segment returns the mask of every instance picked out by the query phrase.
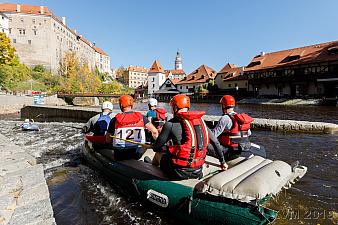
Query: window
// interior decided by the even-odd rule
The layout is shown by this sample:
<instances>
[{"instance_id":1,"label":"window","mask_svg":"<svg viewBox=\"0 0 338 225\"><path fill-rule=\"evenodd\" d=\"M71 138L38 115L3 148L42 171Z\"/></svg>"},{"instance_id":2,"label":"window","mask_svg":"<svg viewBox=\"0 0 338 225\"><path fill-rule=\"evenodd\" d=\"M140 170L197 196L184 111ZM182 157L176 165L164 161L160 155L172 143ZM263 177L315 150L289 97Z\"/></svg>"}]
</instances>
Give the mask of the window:
<instances>
[{"instance_id":1,"label":"window","mask_svg":"<svg viewBox=\"0 0 338 225\"><path fill-rule=\"evenodd\" d=\"M9 34L11 34L11 28L9 28Z\"/></svg>"},{"instance_id":2,"label":"window","mask_svg":"<svg viewBox=\"0 0 338 225\"><path fill-rule=\"evenodd\" d=\"M35 25L36 20L35 22L35 19L32 19L32 21Z\"/></svg>"},{"instance_id":3,"label":"window","mask_svg":"<svg viewBox=\"0 0 338 225\"><path fill-rule=\"evenodd\" d=\"M171 87L171 85L172 84L168 83L167 82L166 87Z\"/></svg>"},{"instance_id":4,"label":"window","mask_svg":"<svg viewBox=\"0 0 338 225\"><path fill-rule=\"evenodd\" d=\"M31 40L28 40L28 44L31 45Z\"/></svg>"},{"instance_id":5,"label":"window","mask_svg":"<svg viewBox=\"0 0 338 225\"><path fill-rule=\"evenodd\" d=\"M229 84L228 83L228 87L231 87L233 85Z\"/></svg>"},{"instance_id":6,"label":"window","mask_svg":"<svg viewBox=\"0 0 338 225\"><path fill-rule=\"evenodd\" d=\"M34 35L37 35L37 31L38 30L34 29L33 30Z\"/></svg>"},{"instance_id":7,"label":"window","mask_svg":"<svg viewBox=\"0 0 338 225\"><path fill-rule=\"evenodd\" d=\"M155 82L155 78L153 76L152 81L153 82Z\"/></svg>"},{"instance_id":8,"label":"window","mask_svg":"<svg viewBox=\"0 0 338 225\"><path fill-rule=\"evenodd\" d=\"M18 29L20 35L25 35L25 29Z\"/></svg>"},{"instance_id":9,"label":"window","mask_svg":"<svg viewBox=\"0 0 338 225\"><path fill-rule=\"evenodd\" d=\"M20 21L23 22L24 22L23 18L21 18Z\"/></svg>"},{"instance_id":10,"label":"window","mask_svg":"<svg viewBox=\"0 0 338 225\"><path fill-rule=\"evenodd\" d=\"M180 89L182 89L182 86L180 86Z\"/></svg>"},{"instance_id":11,"label":"window","mask_svg":"<svg viewBox=\"0 0 338 225\"><path fill-rule=\"evenodd\" d=\"M155 88L155 84L151 85L154 87L152 88Z\"/></svg>"},{"instance_id":12,"label":"window","mask_svg":"<svg viewBox=\"0 0 338 225\"><path fill-rule=\"evenodd\" d=\"M13 43L16 43L16 39L13 39Z\"/></svg>"},{"instance_id":13,"label":"window","mask_svg":"<svg viewBox=\"0 0 338 225\"><path fill-rule=\"evenodd\" d=\"M186 89L188 89L188 86L186 86Z\"/></svg>"}]
</instances>

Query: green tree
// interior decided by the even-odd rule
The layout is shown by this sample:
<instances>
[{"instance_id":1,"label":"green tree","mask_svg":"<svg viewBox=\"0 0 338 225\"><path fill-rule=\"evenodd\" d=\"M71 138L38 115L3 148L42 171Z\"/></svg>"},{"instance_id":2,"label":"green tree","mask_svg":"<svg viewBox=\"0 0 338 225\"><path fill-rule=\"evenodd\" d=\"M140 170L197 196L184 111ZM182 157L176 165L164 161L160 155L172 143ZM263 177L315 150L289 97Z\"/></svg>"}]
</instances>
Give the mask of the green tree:
<instances>
[{"instance_id":1,"label":"green tree","mask_svg":"<svg viewBox=\"0 0 338 225\"><path fill-rule=\"evenodd\" d=\"M16 65L18 64L18 60L15 54L15 48L11 46L11 44L10 40L4 33L0 32L0 65Z\"/></svg>"}]
</instances>

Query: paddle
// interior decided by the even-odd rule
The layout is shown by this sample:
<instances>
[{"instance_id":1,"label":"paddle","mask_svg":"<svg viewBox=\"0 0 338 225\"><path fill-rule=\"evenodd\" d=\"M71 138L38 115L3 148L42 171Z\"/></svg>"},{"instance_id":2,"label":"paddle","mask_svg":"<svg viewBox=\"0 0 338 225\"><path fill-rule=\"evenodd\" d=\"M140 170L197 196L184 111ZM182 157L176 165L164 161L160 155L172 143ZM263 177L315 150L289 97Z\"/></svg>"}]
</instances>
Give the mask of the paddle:
<instances>
[{"instance_id":1,"label":"paddle","mask_svg":"<svg viewBox=\"0 0 338 225\"><path fill-rule=\"evenodd\" d=\"M148 149L152 148L152 147L151 145L138 142L126 139L120 138L116 136L111 135L110 137L115 138L113 139L123 140L123 141L138 145L140 145L143 147L141 148Z\"/></svg>"}]
</instances>

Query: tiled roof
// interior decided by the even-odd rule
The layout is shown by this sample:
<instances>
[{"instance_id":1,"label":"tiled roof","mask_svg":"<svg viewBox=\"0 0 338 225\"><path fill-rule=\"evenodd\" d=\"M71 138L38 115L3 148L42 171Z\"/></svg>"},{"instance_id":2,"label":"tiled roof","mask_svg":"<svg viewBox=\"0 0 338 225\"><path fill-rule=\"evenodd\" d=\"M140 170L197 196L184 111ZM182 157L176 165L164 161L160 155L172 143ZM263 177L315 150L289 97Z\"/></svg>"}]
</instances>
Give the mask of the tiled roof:
<instances>
[{"instance_id":1,"label":"tiled roof","mask_svg":"<svg viewBox=\"0 0 338 225\"><path fill-rule=\"evenodd\" d=\"M210 79L214 79L216 75L216 71L209 67L203 64L197 69L192 72L186 77L179 81L177 84L181 84L198 83L204 83L208 81Z\"/></svg>"},{"instance_id":2,"label":"tiled roof","mask_svg":"<svg viewBox=\"0 0 338 225\"><path fill-rule=\"evenodd\" d=\"M185 74L184 70L178 69L180 70L165 70L166 73L167 71L170 72L175 75L184 75Z\"/></svg>"},{"instance_id":3,"label":"tiled roof","mask_svg":"<svg viewBox=\"0 0 338 225\"><path fill-rule=\"evenodd\" d=\"M174 78L167 78L170 79L171 82L175 85L182 79Z\"/></svg>"},{"instance_id":4,"label":"tiled roof","mask_svg":"<svg viewBox=\"0 0 338 225\"><path fill-rule=\"evenodd\" d=\"M338 56L337 52L338 48L338 41L329 42L318 44L297 48L268 53L262 54L254 57L245 70L248 71L258 70L272 68L288 66L321 62L334 61L338 60Z\"/></svg>"},{"instance_id":5,"label":"tiled roof","mask_svg":"<svg viewBox=\"0 0 338 225\"><path fill-rule=\"evenodd\" d=\"M128 71L138 72L142 72L146 73L150 70L149 69L144 67L138 66L131 66L131 64L128 68Z\"/></svg>"},{"instance_id":6,"label":"tiled roof","mask_svg":"<svg viewBox=\"0 0 338 225\"><path fill-rule=\"evenodd\" d=\"M100 54L103 55L108 56L108 54L106 53L101 49L95 46L93 46L94 50Z\"/></svg>"},{"instance_id":7,"label":"tiled roof","mask_svg":"<svg viewBox=\"0 0 338 225\"><path fill-rule=\"evenodd\" d=\"M44 6L37 6L20 4L20 13L31 14L47 15L51 17L52 13L53 12L49 11L48 7ZM17 4L9 3L2 3L4 4L0 4L0 11L3 12L12 12L17 13ZM43 10L43 12L41 12L41 7Z\"/></svg>"},{"instance_id":8,"label":"tiled roof","mask_svg":"<svg viewBox=\"0 0 338 225\"><path fill-rule=\"evenodd\" d=\"M238 79L238 80L242 79L241 73L244 69L244 67L237 67L233 64L231 64L227 63L217 74L217 76L221 76L222 78L222 80L235 80L235 78ZM238 78L235 77L241 76Z\"/></svg>"},{"instance_id":9,"label":"tiled roof","mask_svg":"<svg viewBox=\"0 0 338 225\"><path fill-rule=\"evenodd\" d=\"M151 67L149 71L149 73L164 73L164 72L163 68L158 60L155 60Z\"/></svg>"}]
</instances>

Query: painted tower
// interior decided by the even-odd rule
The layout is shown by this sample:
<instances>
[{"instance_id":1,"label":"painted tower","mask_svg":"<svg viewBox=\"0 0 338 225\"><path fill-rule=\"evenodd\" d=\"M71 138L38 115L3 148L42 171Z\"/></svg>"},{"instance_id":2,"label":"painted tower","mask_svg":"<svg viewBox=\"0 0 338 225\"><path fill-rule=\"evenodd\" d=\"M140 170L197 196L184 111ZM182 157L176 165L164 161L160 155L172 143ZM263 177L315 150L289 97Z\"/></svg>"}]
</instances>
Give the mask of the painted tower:
<instances>
[{"instance_id":1,"label":"painted tower","mask_svg":"<svg viewBox=\"0 0 338 225\"><path fill-rule=\"evenodd\" d=\"M179 52L178 51L176 56L175 63L175 70L183 70L182 61L181 57Z\"/></svg>"}]
</instances>

